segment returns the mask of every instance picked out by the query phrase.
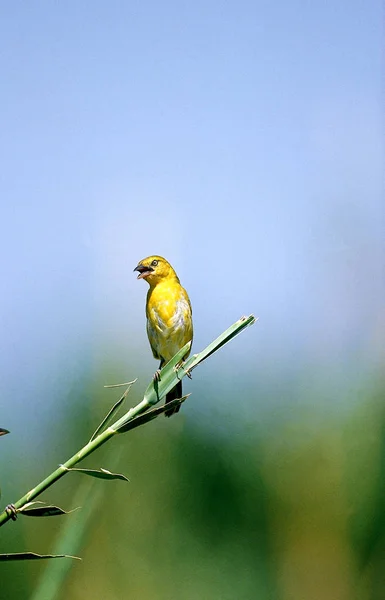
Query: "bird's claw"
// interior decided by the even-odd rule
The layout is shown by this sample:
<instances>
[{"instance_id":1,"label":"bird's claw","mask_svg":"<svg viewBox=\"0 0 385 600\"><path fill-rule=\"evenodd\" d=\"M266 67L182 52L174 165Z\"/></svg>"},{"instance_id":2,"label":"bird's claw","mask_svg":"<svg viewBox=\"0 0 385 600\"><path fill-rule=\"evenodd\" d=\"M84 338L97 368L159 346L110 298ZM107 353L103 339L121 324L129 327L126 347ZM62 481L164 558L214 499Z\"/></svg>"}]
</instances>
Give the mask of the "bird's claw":
<instances>
[{"instance_id":1,"label":"bird's claw","mask_svg":"<svg viewBox=\"0 0 385 600\"><path fill-rule=\"evenodd\" d=\"M158 369L154 374L153 378L154 382L159 382L161 379L160 373L160 369Z\"/></svg>"},{"instance_id":2,"label":"bird's claw","mask_svg":"<svg viewBox=\"0 0 385 600\"><path fill-rule=\"evenodd\" d=\"M177 373L180 368L183 368L184 362L183 360L182 360L174 366L174 372ZM187 375L189 379L192 379L191 371L183 369L184 370L186 375Z\"/></svg>"},{"instance_id":3,"label":"bird's claw","mask_svg":"<svg viewBox=\"0 0 385 600\"><path fill-rule=\"evenodd\" d=\"M5 507L5 511L10 518L14 521L16 521L17 517L17 510L13 504L10 504Z\"/></svg>"}]
</instances>

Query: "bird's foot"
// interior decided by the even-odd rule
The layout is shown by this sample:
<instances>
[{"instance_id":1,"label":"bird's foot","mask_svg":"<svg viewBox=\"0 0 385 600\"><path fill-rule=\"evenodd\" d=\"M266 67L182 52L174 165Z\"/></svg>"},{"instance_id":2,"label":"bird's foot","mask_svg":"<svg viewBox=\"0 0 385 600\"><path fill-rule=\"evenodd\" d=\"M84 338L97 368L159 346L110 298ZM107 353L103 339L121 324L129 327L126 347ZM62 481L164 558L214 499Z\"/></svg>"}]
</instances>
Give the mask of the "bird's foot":
<instances>
[{"instance_id":1,"label":"bird's foot","mask_svg":"<svg viewBox=\"0 0 385 600\"><path fill-rule=\"evenodd\" d=\"M174 366L174 371L177 373L180 368L183 368L184 362L183 360L182 360ZM183 369L188 377L190 378L188 379L192 379L191 371Z\"/></svg>"},{"instance_id":2,"label":"bird's foot","mask_svg":"<svg viewBox=\"0 0 385 600\"><path fill-rule=\"evenodd\" d=\"M160 372L161 372L159 368L154 374L153 378L154 382L159 382L161 379Z\"/></svg>"},{"instance_id":3,"label":"bird's foot","mask_svg":"<svg viewBox=\"0 0 385 600\"><path fill-rule=\"evenodd\" d=\"M14 521L16 521L17 517L17 511L14 505L12 504L10 504L5 507L5 511L10 518Z\"/></svg>"}]
</instances>

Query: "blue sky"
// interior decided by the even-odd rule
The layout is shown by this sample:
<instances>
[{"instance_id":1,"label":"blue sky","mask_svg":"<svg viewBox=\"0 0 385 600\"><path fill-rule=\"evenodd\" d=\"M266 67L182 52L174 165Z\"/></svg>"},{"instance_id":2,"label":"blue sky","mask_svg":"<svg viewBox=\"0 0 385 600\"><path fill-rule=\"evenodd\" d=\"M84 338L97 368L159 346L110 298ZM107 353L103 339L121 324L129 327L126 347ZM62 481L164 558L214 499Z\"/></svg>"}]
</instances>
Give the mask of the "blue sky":
<instances>
[{"instance_id":1,"label":"blue sky","mask_svg":"<svg viewBox=\"0 0 385 600\"><path fill-rule=\"evenodd\" d=\"M126 377L141 369L151 374L154 364L145 338L143 310L146 286L131 273L140 258L156 252L173 262L193 301L197 347L204 345L244 313L255 312L261 319L256 327L226 350L228 363L247 364L262 374L299 362L340 364L343 371L351 360L368 370L381 354L379 334L383 321L383 169L381 111L381 4L374 2L307 3L227 2L95 2L11 3L0 8L0 59L3 89L0 96L2 240L2 342L1 393L22 407L26 401L20 389L31 389L28 411L35 411L37 389L52 393L59 380L74 377L83 362L103 365L113 348L137 351Z\"/></svg>"}]
</instances>

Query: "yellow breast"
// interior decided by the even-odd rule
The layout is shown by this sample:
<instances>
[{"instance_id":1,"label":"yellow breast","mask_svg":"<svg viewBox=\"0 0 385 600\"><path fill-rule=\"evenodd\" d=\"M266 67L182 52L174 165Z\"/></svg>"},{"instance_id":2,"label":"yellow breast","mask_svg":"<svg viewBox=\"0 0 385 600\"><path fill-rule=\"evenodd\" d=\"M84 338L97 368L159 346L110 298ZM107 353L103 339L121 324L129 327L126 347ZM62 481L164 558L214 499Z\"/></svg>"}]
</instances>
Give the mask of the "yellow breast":
<instances>
[{"instance_id":1,"label":"yellow breast","mask_svg":"<svg viewBox=\"0 0 385 600\"><path fill-rule=\"evenodd\" d=\"M177 353L182 346L192 339L193 334L191 305L187 293L181 285L175 281L163 281L148 291L146 310L147 318L147 331L150 343L154 356L167 362Z\"/></svg>"}]
</instances>

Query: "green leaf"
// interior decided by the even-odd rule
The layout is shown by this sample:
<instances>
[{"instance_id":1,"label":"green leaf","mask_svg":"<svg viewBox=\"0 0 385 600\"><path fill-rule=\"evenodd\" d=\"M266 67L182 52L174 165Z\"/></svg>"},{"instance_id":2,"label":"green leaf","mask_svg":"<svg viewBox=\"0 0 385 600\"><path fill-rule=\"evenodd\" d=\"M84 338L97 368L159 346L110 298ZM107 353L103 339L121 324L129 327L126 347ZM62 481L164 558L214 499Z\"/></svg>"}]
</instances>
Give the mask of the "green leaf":
<instances>
[{"instance_id":1,"label":"green leaf","mask_svg":"<svg viewBox=\"0 0 385 600\"><path fill-rule=\"evenodd\" d=\"M182 362L183 357L187 354L191 343L186 344L160 371L160 381L153 380L147 388L145 393L144 398L150 405L154 405L170 391L181 379L187 375L199 364L232 339L247 327L255 323L256 319L252 314L251 316L241 318L231 326L201 352L190 357L186 361Z\"/></svg>"},{"instance_id":2,"label":"green leaf","mask_svg":"<svg viewBox=\"0 0 385 600\"><path fill-rule=\"evenodd\" d=\"M173 407L179 405L187 399L190 394L188 394L180 399L176 399L160 407L155 408L151 409L140 415L132 419L128 419L127 422L123 423L116 431L119 433L124 433L132 429L152 420L161 414Z\"/></svg>"},{"instance_id":3,"label":"green leaf","mask_svg":"<svg viewBox=\"0 0 385 600\"><path fill-rule=\"evenodd\" d=\"M3 428L0 428L0 436L6 435L6 434L10 433L9 431Z\"/></svg>"},{"instance_id":4,"label":"green leaf","mask_svg":"<svg viewBox=\"0 0 385 600\"><path fill-rule=\"evenodd\" d=\"M149 408L175 386L177 382L190 373L192 369L248 326L255 322L254 315L239 320L200 353L192 356L183 363L181 361L190 349L190 344L186 344L170 362L165 365L161 372L161 380L153 382L148 386L144 399L77 452L71 458L66 461L65 465L61 465L26 494L12 505L8 505L0 514L0 527L15 517L21 506L24 514L41 514L38 516L48 516L66 513L57 507L44 506L40 507L25 506L29 503L62 477L70 469L110 440L115 434L125 432L151 420L167 410L177 405L185 398L179 399L153 410ZM116 411L113 406L112 412Z\"/></svg>"},{"instance_id":5,"label":"green leaf","mask_svg":"<svg viewBox=\"0 0 385 600\"><path fill-rule=\"evenodd\" d=\"M100 479L113 480L120 479L118 480L130 481L127 477L122 474L113 473L108 470L102 468L99 470L87 469L75 468L66 469L69 471L77 472Z\"/></svg>"},{"instance_id":6,"label":"green leaf","mask_svg":"<svg viewBox=\"0 0 385 600\"><path fill-rule=\"evenodd\" d=\"M137 380L136 379L126 385L128 386L124 393L121 397L112 407L100 424L91 437L89 442L92 442L102 430L106 427L107 423L111 421L113 415L115 414L126 398L129 392L131 387ZM115 386L106 386L109 387L117 387Z\"/></svg>"},{"instance_id":7,"label":"green leaf","mask_svg":"<svg viewBox=\"0 0 385 600\"><path fill-rule=\"evenodd\" d=\"M73 559L82 560L78 557L64 554L54 555L42 555L30 552L25 552L23 553L18 553L0 554L0 561L5 561L28 560L38 560L42 559L63 558L69 558Z\"/></svg>"},{"instance_id":8,"label":"green leaf","mask_svg":"<svg viewBox=\"0 0 385 600\"><path fill-rule=\"evenodd\" d=\"M215 340L210 344L201 352L189 358L183 365L183 369L190 372L199 364L209 357L212 354L239 334L247 327L254 324L257 320L253 315L247 317L243 317L231 326Z\"/></svg>"},{"instance_id":9,"label":"green leaf","mask_svg":"<svg viewBox=\"0 0 385 600\"><path fill-rule=\"evenodd\" d=\"M37 501L35 502L28 503L20 509L17 510L17 513L27 516L36 517L59 516L59 515L70 514L73 510L69 511L65 511L59 507L52 505L48 505L42 502Z\"/></svg>"},{"instance_id":10,"label":"green leaf","mask_svg":"<svg viewBox=\"0 0 385 600\"><path fill-rule=\"evenodd\" d=\"M189 351L191 346L191 342L189 342L184 346L180 350L160 371L160 376L158 380L153 379L145 391L144 398L149 404L154 405L170 391L173 389L178 381L178 371L175 367L181 362L183 358Z\"/></svg>"}]
</instances>

